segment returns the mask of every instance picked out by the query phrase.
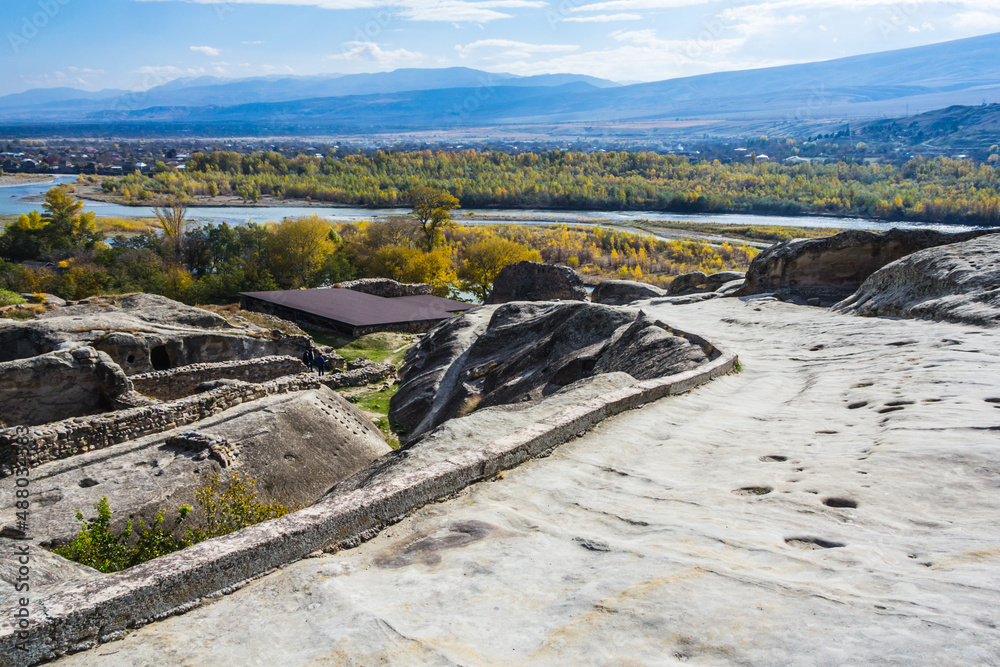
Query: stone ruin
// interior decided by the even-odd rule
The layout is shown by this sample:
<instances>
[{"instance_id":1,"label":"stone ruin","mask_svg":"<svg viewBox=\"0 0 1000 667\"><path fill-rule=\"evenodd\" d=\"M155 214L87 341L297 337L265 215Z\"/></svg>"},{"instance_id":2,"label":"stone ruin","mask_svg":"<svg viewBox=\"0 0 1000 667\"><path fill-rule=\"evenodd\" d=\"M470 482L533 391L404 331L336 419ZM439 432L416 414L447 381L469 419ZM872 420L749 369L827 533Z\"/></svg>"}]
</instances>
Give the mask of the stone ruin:
<instances>
[{"instance_id":1,"label":"stone ruin","mask_svg":"<svg viewBox=\"0 0 1000 667\"><path fill-rule=\"evenodd\" d=\"M394 379L395 367L359 359L349 363L325 350L333 362L330 374L321 377L308 371L300 356L313 343L307 335L288 335L245 322L237 326L218 315L157 296L140 294L115 301L105 298L63 305L27 321L0 321L0 435L0 481L18 469L45 467L45 491L33 504L31 540L48 545L68 542L80 527L73 517L77 510L91 516L93 503L108 495L119 529L128 517L150 522L162 508L170 512L191 500L207 474L236 470L257 479L265 500L300 506L313 502L332 485L391 450L371 420L332 389ZM16 531L14 506L0 505L0 527Z\"/></svg>"}]
</instances>

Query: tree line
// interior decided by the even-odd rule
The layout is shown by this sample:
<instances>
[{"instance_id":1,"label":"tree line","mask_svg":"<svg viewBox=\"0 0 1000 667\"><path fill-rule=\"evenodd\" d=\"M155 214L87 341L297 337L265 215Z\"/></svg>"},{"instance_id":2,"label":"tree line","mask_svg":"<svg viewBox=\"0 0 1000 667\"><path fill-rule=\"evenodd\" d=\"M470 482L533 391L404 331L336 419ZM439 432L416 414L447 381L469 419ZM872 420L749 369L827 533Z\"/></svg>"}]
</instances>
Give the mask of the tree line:
<instances>
[{"instance_id":1,"label":"tree line","mask_svg":"<svg viewBox=\"0 0 1000 667\"><path fill-rule=\"evenodd\" d=\"M155 174L134 174L104 179L101 184L106 195L136 204L165 197L192 198L226 196L253 203L265 197L280 200L304 200L375 207L407 206L414 188L427 186L449 193L465 208L493 207L690 212L735 212L856 216L885 220L917 220L934 222L1000 224L1000 178L996 167L964 159L914 157L903 165L811 162L793 165L744 161L725 164L646 152L551 152L512 154L496 151L423 151L407 152L379 151L369 155L286 157L274 152L243 154L232 152L194 153L181 171L160 163Z\"/></svg>"},{"instance_id":2,"label":"tree line","mask_svg":"<svg viewBox=\"0 0 1000 667\"><path fill-rule=\"evenodd\" d=\"M95 230L93 214L82 212L82 204L62 188L52 188L45 197L44 212L23 215L0 235L0 289L21 293L51 293L70 300L106 293L144 292L161 294L187 303L222 304L236 302L239 292L319 287L358 277L387 277L403 282L429 282L435 294L482 301L489 294L494 278L505 265L524 260L565 264L594 279L627 278L665 286L673 276L692 271L744 270L757 251L747 246L714 245L692 240L667 241L641 234L593 227L533 227L514 225L457 225L449 214L458 203L448 193L430 188L417 191L412 214L371 222L333 223L315 214L278 221L232 226L226 223L186 226L183 201L175 200L157 207L160 230L105 238ZM24 264L24 260L38 260L47 266Z\"/></svg>"}]
</instances>

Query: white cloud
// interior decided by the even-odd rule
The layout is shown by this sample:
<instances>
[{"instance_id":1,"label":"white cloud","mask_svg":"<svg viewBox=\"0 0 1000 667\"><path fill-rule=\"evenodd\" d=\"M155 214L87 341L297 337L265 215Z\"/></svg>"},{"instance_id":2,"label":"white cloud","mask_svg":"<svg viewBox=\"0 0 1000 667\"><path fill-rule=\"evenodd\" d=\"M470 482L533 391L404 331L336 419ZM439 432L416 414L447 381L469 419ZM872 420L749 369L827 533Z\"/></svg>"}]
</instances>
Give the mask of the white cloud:
<instances>
[{"instance_id":1,"label":"white cloud","mask_svg":"<svg viewBox=\"0 0 1000 667\"><path fill-rule=\"evenodd\" d=\"M242 41L241 44L246 45L260 45L265 43L264 41L260 40L256 40L252 41Z\"/></svg>"},{"instance_id":2,"label":"white cloud","mask_svg":"<svg viewBox=\"0 0 1000 667\"><path fill-rule=\"evenodd\" d=\"M260 65L250 65L249 67L259 73L267 75L274 74L294 74L295 70L291 67L287 65L280 65L262 64Z\"/></svg>"},{"instance_id":3,"label":"white cloud","mask_svg":"<svg viewBox=\"0 0 1000 667\"><path fill-rule=\"evenodd\" d=\"M720 16L731 23L730 27L746 35L752 35L769 31L781 27L805 23L808 19L805 15L793 14L778 16L766 13L755 14L751 12L734 11L727 10Z\"/></svg>"},{"instance_id":4,"label":"white cloud","mask_svg":"<svg viewBox=\"0 0 1000 667\"><path fill-rule=\"evenodd\" d=\"M169 65L167 66L144 66L135 70L136 73L141 74L148 75L162 79L173 78L184 76L195 76L205 74L205 69L201 67L193 67L184 69Z\"/></svg>"},{"instance_id":5,"label":"white cloud","mask_svg":"<svg viewBox=\"0 0 1000 667\"><path fill-rule=\"evenodd\" d=\"M239 4L273 5L284 6L305 6L333 10L367 9L385 7L398 8L402 17L412 21L440 21L454 23L483 23L499 19L510 18L511 14L496 10L506 8L535 8L547 6L547 2L543 0L346 0L182 0L191 4L226 5L228 9ZM175 0L133 0L141 2L166 2Z\"/></svg>"},{"instance_id":6,"label":"white cloud","mask_svg":"<svg viewBox=\"0 0 1000 667\"><path fill-rule=\"evenodd\" d=\"M571 8L570 11L575 12L602 11L627 10L653 10L670 9L708 4L712 4L714 0L608 0L601 2L592 3Z\"/></svg>"},{"instance_id":7,"label":"white cloud","mask_svg":"<svg viewBox=\"0 0 1000 667\"><path fill-rule=\"evenodd\" d=\"M952 22L954 27L960 29L966 30L971 29L978 31L987 31L1000 30L1000 15L979 11L971 11L956 14Z\"/></svg>"},{"instance_id":8,"label":"white cloud","mask_svg":"<svg viewBox=\"0 0 1000 667\"><path fill-rule=\"evenodd\" d=\"M622 13L617 14L600 14L591 16L575 17L569 17L562 20L565 22L576 22L580 23L593 22L608 22L625 21L640 20L644 17L638 14Z\"/></svg>"},{"instance_id":9,"label":"white cloud","mask_svg":"<svg viewBox=\"0 0 1000 667\"><path fill-rule=\"evenodd\" d=\"M220 55L221 53L220 49L209 46L190 46L190 50L194 52L201 53L208 56L215 57Z\"/></svg>"},{"instance_id":10,"label":"white cloud","mask_svg":"<svg viewBox=\"0 0 1000 667\"><path fill-rule=\"evenodd\" d=\"M788 64L787 60L771 59L738 55L746 41L746 37L704 40L692 39L676 40L660 38L655 29L615 30L608 35L613 41L609 48L555 55L550 58L532 61L525 59L497 63L498 70L524 75L567 72L581 72L613 80L660 80L713 71L743 69Z\"/></svg>"},{"instance_id":11,"label":"white cloud","mask_svg":"<svg viewBox=\"0 0 1000 667\"><path fill-rule=\"evenodd\" d=\"M501 39L486 39L476 41L464 46L456 44L455 48L461 58L466 58L472 56L479 56L488 60L494 60L500 58L510 59L527 58L535 54L550 53L563 53L578 50L580 46L565 44L537 44Z\"/></svg>"},{"instance_id":12,"label":"white cloud","mask_svg":"<svg viewBox=\"0 0 1000 667\"><path fill-rule=\"evenodd\" d=\"M423 54L402 49L390 50L384 50L376 42L350 41L342 45L345 49L343 53L327 56L331 60L360 61L371 62L383 67L391 66L406 62L416 61L423 58Z\"/></svg>"}]
</instances>

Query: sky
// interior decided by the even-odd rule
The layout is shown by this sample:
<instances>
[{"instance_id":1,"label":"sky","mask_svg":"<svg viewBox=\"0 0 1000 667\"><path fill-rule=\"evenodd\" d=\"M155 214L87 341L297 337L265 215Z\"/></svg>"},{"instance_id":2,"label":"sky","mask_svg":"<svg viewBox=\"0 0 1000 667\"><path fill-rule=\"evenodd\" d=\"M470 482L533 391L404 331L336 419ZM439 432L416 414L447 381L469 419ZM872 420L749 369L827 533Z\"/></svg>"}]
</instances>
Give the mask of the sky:
<instances>
[{"instance_id":1,"label":"sky","mask_svg":"<svg viewBox=\"0 0 1000 667\"><path fill-rule=\"evenodd\" d=\"M268 75L309 75L387 71L405 67L465 67L524 75L565 72L590 75L622 82L651 81L705 73L821 60L928 44L1000 31L1000 0L743 0L735 2L703 0L0 0L0 96L34 88L65 86L93 91L107 88L143 90L183 77L206 76L233 78Z\"/></svg>"}]
</instances>

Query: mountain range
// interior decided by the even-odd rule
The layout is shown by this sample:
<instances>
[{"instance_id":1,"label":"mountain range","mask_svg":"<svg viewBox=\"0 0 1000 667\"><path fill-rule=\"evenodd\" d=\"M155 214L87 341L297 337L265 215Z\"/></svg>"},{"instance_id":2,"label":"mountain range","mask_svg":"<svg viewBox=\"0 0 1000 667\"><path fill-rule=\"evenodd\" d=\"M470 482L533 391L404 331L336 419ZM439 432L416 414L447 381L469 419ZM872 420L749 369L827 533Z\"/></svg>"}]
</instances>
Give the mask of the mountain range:
<instances>
[{"instance_id":1,"label":"mountain range","mask_svg":"<svg viewBox=\"0 0 1000 667\"><path fill-rule=\"evenodd\" d=\"M541 123L699 120L703 121L845 119L904 115L960 104L969 105L1000 101L1000 32L978 37L819 62L704 75L627 85L583 75L557 74L526 77L461 68L397 70L385 73L302 77L283 76L228 80L207 77L177 80L138 94L112 90L90 93L68 89L41 89L0 98L0 120L6 125L49 123L124 127L195 128L199 131L272 131L285 133L364 132Z\"/></svg>"}]
</instances>

